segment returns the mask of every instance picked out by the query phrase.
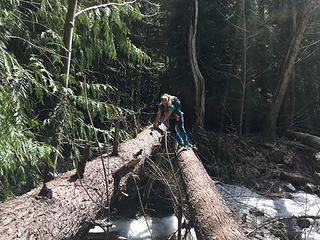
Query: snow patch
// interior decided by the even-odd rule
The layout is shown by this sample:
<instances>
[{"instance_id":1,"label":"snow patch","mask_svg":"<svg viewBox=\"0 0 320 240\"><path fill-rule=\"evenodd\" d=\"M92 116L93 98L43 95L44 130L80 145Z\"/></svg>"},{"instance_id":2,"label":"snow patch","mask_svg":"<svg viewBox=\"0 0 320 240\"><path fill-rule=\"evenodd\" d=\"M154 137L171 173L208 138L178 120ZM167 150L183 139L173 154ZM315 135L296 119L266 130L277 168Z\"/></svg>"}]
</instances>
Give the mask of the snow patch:
<instances>
[{"instance_id":1,"label":"snow patch","mask_svg":"<svg viewBox=\"0 0 320 240\"><path fill-rule=\"evenodd\" d=\"M287 218L307 216L311 217L316 217L320 215L320 198L316 195L309 194L302 192L292 193L290 198L276 198L272 199L256 193L243 186L238 186L223 184L217 184L216 186L222 197L228 205L243 222L246 222L248 229L245 231L255 233L249 238L254 239L281 239L272 233L271 224L265 224L269 221L276 218ZM311 225L305 228L298 226L296 219L291 219L290 225L286 222L289 228L303 239L314 240L320 240L320 221L318 220L308 219ZM277 221L273 221L274 224Z\"/></svg>"}]
</instances>

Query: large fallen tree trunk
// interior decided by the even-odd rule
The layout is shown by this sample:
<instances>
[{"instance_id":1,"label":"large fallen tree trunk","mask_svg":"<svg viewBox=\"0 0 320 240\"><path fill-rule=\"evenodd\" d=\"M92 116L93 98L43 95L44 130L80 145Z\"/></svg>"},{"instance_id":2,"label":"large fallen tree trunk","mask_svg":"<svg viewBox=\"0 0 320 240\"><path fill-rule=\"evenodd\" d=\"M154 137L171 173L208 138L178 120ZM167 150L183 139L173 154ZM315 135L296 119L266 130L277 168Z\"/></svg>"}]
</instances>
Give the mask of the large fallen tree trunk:
<instances>
[{"instance_id":1,"label":"large fallen tree trunk","mask_svg":"<svg viewBox=\"0 0 320 240\"><path fill-rule=\"evenodd\" d=\"M290 138L289 139L301 142L303 144L316 149L320 149L320 137L306 133L301 132L289 131L286 133L286 137Z\"/></svg>"},{"instance_id":2,"label":"large fallen tree trunk","mask_svg":"<svg viewBox=\"0 0 320 240\"><path fill-rule=\"evenodd\" d=\"M200 161L192 150L183 151L178 152L178 163L180 171L181 171L182 179L185 185L188 204L191 208L191 214L193 218L193 222L197 235L197 239L202 240L202 239L209 240L231 240L229 239L235 240L246 239L246 237L237 223L233 218L231 212L222 199L216 189L212 184L212 181Z\"/></svg>"},{"instance_id":3,"label":"large fallen tree trunk","mask_svg":"<svg viewBox=\"0 0 320 240\"><path fill-rule=\"evenodd\" d=\"M71 171L60 175L54 180L46 184L52 191L53 195L52 199L45 200L38 198L39 188L35 189L30 192L10 201L0 204L0 232L1 240L12 239L75 239L80 236L97 217L102 210L107 206L114 189L114 181L117 189L122 176L143 163L144 159L150 156L155 148L159 145L162 138L162 133L148 127L134 139L126 141L120 145L119 154L116 158L105 155L87 163L86 169L84 177L81 181L69 182L70 176L74 175L76 171ZM103 169L102 162L111 170L106 180ZM165 127L161 126L164 131Z\"/></svg>"}]
</instances>

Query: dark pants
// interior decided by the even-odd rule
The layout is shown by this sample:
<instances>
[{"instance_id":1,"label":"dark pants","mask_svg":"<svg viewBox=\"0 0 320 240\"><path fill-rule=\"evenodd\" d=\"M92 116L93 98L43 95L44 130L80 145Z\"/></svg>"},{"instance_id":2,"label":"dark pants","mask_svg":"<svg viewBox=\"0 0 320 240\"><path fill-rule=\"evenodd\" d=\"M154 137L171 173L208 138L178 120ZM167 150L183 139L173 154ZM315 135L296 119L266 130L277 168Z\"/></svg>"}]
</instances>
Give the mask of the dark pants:
<instances>
[{"instance_id":1,"label":"dark pants","mask_svg":"<svg viewBox=\"0 0 320 240\"><path fill-rule=\"evenodd\" d=\"M176 118L174 118L169 120L170 128L170 130L174 137L177 141L179 145L185 146L189 146L188 137L184 127L184 118L182 114L179 119L178 121Z\"/></svg>"}]
</instances>

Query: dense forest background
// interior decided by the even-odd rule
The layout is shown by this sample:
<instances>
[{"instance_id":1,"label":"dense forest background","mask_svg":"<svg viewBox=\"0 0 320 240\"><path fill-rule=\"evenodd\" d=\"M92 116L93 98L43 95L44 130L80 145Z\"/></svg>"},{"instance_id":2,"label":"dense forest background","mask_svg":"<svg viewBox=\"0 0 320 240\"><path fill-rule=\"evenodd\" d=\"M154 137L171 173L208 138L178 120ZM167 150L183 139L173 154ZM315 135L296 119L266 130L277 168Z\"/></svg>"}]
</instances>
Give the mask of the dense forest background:
<instances>
[{"instance_id":1,"label":"dense forest background","mask_svg":"<svg viewBox=\"0 0 320 240\"><path fill-rule=\"evenodd\" d=\"M260 0L224 1L206 0L120 1L55 0L0 0L0 85L0 199L4 200L27 191L37 185L46 169L68 170L76 166L85 145L96 147L98 142L108 146L119 134L121 141L133 136L142 128L153 121L159 97L163 92L178 96L182 102L188 130L196 132L201 128L219 133L248 134L264 134L270 137L279 136L289 129L296 129L320 135L319 110L319 65L320 17L316 1L276 0ZM70 26L68 20L73 6L76 10L71 35L66 35ZM65 42L72 37L72 58L68 69L69 52Z\"/></svg>"}]
</instances>

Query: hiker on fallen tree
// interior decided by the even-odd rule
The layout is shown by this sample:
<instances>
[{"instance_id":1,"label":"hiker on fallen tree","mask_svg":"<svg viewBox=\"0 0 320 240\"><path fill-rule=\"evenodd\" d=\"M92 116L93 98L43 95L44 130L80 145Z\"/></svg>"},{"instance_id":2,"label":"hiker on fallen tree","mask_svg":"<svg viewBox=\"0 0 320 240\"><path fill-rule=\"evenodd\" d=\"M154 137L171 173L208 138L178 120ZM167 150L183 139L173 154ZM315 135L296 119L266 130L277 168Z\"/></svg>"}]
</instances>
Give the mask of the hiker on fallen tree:
<instances>
[{"instance_id":1,"label":"hiker on fallen tree","mask_svg":"<svg viewBox=\"0 0 320 240\"><path fill-rule=\"evenodd\" d=\"M161 102L160 102L156 116L156 119L154 125L155 128L159 126L161 123L165 123L168 119L169 120L170 130L174 137L177 141L179 145L185 148L189 148L189 143L187 134L184 127L184 114L181 110L181 103L179 99L175 96L172 96L168 94L165 94L161 96Z\"/></svg>"}]
</instances>

